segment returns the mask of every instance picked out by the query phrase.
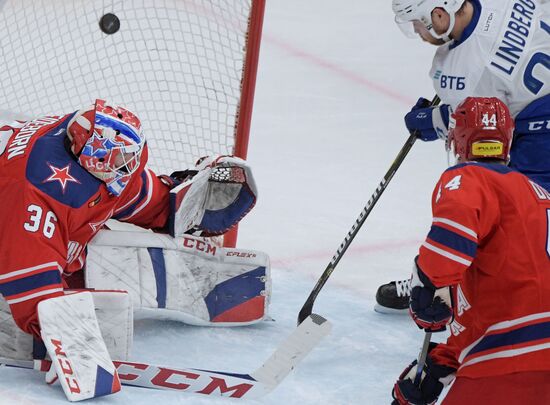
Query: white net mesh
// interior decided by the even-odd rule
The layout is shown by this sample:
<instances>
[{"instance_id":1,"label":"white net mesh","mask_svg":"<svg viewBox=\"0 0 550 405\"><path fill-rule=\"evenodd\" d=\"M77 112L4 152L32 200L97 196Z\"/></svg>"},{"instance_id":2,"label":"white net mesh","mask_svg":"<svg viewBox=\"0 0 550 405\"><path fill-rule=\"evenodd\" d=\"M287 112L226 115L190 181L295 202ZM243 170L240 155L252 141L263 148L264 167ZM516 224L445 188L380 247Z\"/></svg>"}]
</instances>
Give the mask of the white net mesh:
<instances>
[{"instance_id":1,"label":"white net mesh","mask_svg":"<svg viewBox=\"0 0 550 405\"><path fill-rule=\"evenodd\" d=\"M103 98L136 112L141 119L150 148L150 167L162 174L190 167L198 157L218 153L231 154L235 143L234 136L239 108L248 26L252 0L0 0L0 110L8 110L32 116L54 113L68 113L93 103L96 98ZM109 36L100 30L99 20L107 13L114 13L120 19L120 30Z\"/></svg>"}]
</instances>

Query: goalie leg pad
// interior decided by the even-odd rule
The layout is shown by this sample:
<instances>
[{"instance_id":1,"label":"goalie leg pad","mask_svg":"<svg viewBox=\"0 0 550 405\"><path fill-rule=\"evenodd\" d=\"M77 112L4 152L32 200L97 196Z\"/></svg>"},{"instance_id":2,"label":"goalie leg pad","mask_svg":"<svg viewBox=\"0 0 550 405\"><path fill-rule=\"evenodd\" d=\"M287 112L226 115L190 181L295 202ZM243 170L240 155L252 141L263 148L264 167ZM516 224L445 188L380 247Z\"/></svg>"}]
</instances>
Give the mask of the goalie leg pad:
<instances>
[{"instance_id":1,"label":"goalie leg pad","mask_svg":"<svg viewBox=\"0 0 550 405\"><path fill-rule=\"evenodd\" d=\"M204 299L208 310L211 321L215 323L245 323L257 319L263 319L264 313L266 296L265 292L266 270L265 266L260 266L252 270L232 277L216 285L208 294Z\"/></svg>"},{"instance_id":2,"label":"goalie leg pad","mask_svg":"<svg viewBox=\"0 0 550 405\"><path fill-rule=\"evenodd\" d=\"M111 358L119 360L128 360L133 342L133 310L130 295L125 291L94 290L90 292L92 296L99 327Z\"/></svg>"},{"instance_id":3,"label":"goalie leg pad","mask_svg":"<svg viewBox=\"0 0 550 405\"><path fill-rule=\"evenodd\" d=\"M133 311L129 294L125 291L90 291L94 302L95 310L101 333L111 357L118 360L128 360L133 340ZM43 359L45 355L45 349L41 342L35 341L32 336L24 332L15 324L8 305L5 300L0 297L0 357L18 360L24 360Z\"/></svg>"},{"instance_id":4,"label":"goalie leg pad","mask_svg":"<svg viewBox=\"0 0 550 405\"><path fill-rule=\"evenodd\" d=\"M62 387L69 401L78 401L111 394L120 391L121 387L117 371L110 357L103 339L97 322L92 295L88 292L78 292L63 296L47 299L38 304L38 315L40 323L42 339L45 345Z\"/></svg>"},{"instance_id":5,"label":"goalie leg pad","mask_svg":"<svg viewBox=\"0 0 550 405\"><path fill-rule=\"evenodd\" d=\"M16 324L12 316L9 306L5 300L0 295L0 357L18 360L33 360L33 340L32 336L22 331Z\"/></svg>"},{"instance_id":6,"label":"goalie leg pad","mask_svg":"<svg viewBox=\"0 0 550 405\"><path fill-rule=\"evenodd\" d=\"M86 273L86 287L102 289L107 287L127 290L131 294L134 307L140 316L178 320L192 325L211 326L238 326L256 323L266 318L270 299L271 284L269 258L265 253L238 249L230 249L212 245L205 239L188 236L184 238L172 238L166 235L153 234L151 242L165 242L166 248L154 247L145 248L99 245L97 240L89 245ZM132 244L149 234L129 232L101 231L100 243L111 242ZM164 243L155 243L158 247ZM114 235L109 239L106 235Z\"/></svg>"}]
</instances>

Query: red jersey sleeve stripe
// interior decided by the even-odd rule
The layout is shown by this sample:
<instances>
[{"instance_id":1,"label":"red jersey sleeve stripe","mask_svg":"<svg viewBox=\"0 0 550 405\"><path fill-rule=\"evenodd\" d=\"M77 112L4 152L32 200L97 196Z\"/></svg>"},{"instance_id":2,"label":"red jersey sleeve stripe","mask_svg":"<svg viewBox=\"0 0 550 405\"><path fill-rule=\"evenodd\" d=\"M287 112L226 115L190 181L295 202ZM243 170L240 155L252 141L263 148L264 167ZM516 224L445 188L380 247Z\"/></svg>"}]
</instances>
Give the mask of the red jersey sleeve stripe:
<instances>
[{"instance_id":1,"label":"red jersey sleeve stripe","mask_svg":"<svg viewBox=\"0 0 550 405\"><path fill-rule=\"evenodd\" d=\"M468 238L466 238L455 232L439 226L433 225L426 239L432 244L435 244L453 253L457 253L459 256L463 256L467 258L473 258L476 256L477 248L477 243Z\"/></svg>"},{"instance_id":2,"label":"red jersey sleeve stripe","mask_svg":"<svg viewBox=\"0 0 550 405\"><path fill-rule=\"evenodd\" d=\"M5 274L0 275L0 282L5 283L17 279L30 276L31 275L56 269L62 274L63 268L56 262L49 262L35 266L9 272Z\"/></svg>"},{"instance_id":3,"label":"red jersey sleeve stripe","mask_svg":"<svg viewBox=\"0 0 550 405\"><path fill-rule=\"evenodd\" d=\"M125 221L131 218L137 214L147 206L151 200L152 199L153 191L154 185L153 187L154 182L152 180L150 171L147 169L145 170L146 178L146 183L147 195L146 200L129 214L121 218L119 218L120 220Z\"/></svg>"},{"instance_id":4,"label":"red jersey sleeve stripe","mask_svg":"<svg viewBox=\"0 0 550 405\"><path fill-rule=\"evenodd\" d=\"M9 282L0 283L0 292L8 302L21 298L45 289L58 288L62 287L61 275L57 269L47 271L31 275L31 276L19 278Z\"/></svg>"},{"instance_id":5,"label":"red jersey sleeve stripe","mask_svg":"<svg viewBox=\"0 0 550 405\"><path fill-rule=\"evenodd\" d=\"M16 296L9 297L5 297L7 303L11 305L15 304L34 299L35 298L47 295L55 294L56 296L63 292L63 287L57 287L51 288L51 286L47 286L49 287L38 288Z\"/></svg>"},{"instance_id":6,"label":"red jersey sleeve stripe","mask_svg":"<svg viewBox=\"0 0 550 405\"><path fill-rule=\"evenodd\" d=\"M117 214L123 211L136 201L140 195L141 191L141 190L137 192L136 193L127 203L120 207L115 210L115 214Z\"/></svg>"},{"instance_id":7,"label":"red jersey sleeve stripe","mask_svg":"<svg viewBox=\"0 0 550 405\"><path fill-rule=\"evenodd\" d=\"M459 223L454 221L447 218L439 217L433 217L433 224L441 225L445 225L443 227L456 232L460 234L463 234L473 240L477 242L478 238L477 232Z\"/></svg>"},{"instance_id":8,"label":"red jersey sleeve stripe","mask_svg":"<svg viewBox=\"0 0 550 405\"><path fill-rule=\"evenodd\" d=\"M461 264L465 266L471 266L472 260L461 257L448 251L436 246L428 241L425 241L422 245L422 247L438 255L457 263Z\"/></svg>"}]
</instances>

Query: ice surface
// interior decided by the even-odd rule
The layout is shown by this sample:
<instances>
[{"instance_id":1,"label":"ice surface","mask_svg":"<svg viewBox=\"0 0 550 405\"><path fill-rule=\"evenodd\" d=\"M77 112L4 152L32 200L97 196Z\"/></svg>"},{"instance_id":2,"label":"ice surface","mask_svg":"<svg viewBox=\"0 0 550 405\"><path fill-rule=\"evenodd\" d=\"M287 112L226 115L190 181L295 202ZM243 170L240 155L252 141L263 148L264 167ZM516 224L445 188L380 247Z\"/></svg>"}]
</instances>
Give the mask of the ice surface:
<instances>
[{"instance_id":1,"label":"ice surface","mask_svg":"<svg viewBox=\"0 0 550 405\"><path fill-rule=\"evenodd\" d=\"M162 365L191 367L247 373L258 367L294 328L299 309L407 138L402 117L418 96L434 96L428 72L434 50L430 45L405 38L394 24L389 0L271 0L267 5L248 160L254 168L260 196L255 210L241 223L239 246L269 252L273 267L273 294L271 314L275 321L238 329L200 328L156 321L137 321L133 359ZM442 142L417 143L321 293L314 309L333 323L333 333L273 392L261 401L243 403L300 405L317 404L389 404L392 384L404 367L417 355L424 336L406 316L385 316L373 312L374 296L379 283L408 276L413 258L430 224L430 195L438 176L448 163ZM0 368L0 404L67 404L60 387L46 387L39 372ZM93 401L98 404L227 404L239 401L127 387L114 397Z\"/></svg>"}]
</instances>

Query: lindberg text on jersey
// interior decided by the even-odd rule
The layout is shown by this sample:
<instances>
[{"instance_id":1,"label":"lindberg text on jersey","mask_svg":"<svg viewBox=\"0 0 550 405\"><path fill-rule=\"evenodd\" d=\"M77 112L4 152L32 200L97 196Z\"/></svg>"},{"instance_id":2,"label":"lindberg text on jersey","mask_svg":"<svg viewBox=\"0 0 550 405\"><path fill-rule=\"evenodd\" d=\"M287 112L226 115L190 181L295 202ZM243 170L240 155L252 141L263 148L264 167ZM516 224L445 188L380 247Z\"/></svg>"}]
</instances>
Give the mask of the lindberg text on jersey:
<instances>
[{"instance_id":1,"label":"lindberg text on jersey","mask_svg":"<svg viewBox=\"0 0 550 405\"><path fill-rule=\"evenodd\" d=\"M531 0L519 0L514 5L507 24L507 28L494 55L497 59L492 61L490 64L508 75L512 75L514 69L521 57L527 43L534 14L537 5ZM541 21L541 25L550 35L550 26Z\"/></svg>"}]
</instances>

